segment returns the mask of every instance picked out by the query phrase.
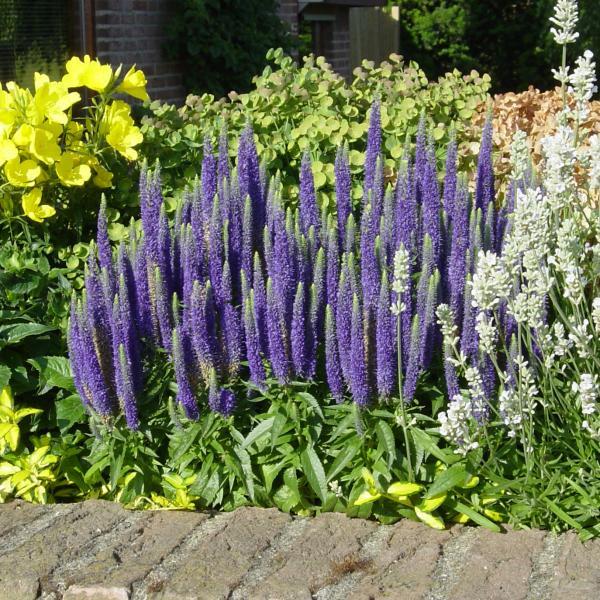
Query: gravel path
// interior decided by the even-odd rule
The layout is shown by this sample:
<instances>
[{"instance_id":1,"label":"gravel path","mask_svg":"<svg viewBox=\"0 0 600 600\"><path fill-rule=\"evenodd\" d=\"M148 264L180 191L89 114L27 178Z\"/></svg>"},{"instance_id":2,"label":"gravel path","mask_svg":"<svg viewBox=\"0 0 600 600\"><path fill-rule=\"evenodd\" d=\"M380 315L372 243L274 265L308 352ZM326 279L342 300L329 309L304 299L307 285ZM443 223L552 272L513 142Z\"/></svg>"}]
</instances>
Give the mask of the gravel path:
<instances>
[{"instance_id":1,"label":"gravel path","mask_svg":"<svg viewBox=\"0 0 600 600\"><path fill-rule=\"evenodd\" d=\"M600 600L600 540L581 544L573 533L557 536L539 531L510 531L495 535L484 529L458 526L442 533L406 520L389 527L332 513L313 518L294 518L274 510L243 508L231 513L195 513L156 511L132 512L110 502L92 501L69 505L37 506L18 501L0 506L0 600L133 600L158 599L181 600L371 600L387 599L410 600L544 600L549 599Z\"/></svg>"}]
</instances>

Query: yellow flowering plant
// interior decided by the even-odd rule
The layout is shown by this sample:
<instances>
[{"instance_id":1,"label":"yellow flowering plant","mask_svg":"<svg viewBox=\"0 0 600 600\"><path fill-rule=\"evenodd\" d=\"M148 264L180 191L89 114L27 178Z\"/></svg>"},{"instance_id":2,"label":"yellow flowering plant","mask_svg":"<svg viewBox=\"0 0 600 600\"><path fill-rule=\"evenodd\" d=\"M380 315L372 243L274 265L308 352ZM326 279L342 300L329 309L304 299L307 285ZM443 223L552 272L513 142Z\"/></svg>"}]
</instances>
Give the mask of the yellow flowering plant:
<instances>
[{"instance_id":1,"label":"yellow flowering plant","mask_svg":"<svg viewBox=\"0 0 600 600\"><path fill-rule=\"evenodd\" d=\"M142 133L133 120L130 105L114 96L124 94L143 101L148 100L145 73L132 67L121 77L121 66L115 69L86 55L82 58L74 57L67 61L65 74L60 81L51 81L47 75L35 73L33 90L22 88L14 82L0 83L0 221L23 218L40 223L72 205L75 197L80 200L82 187L109 188L113 186L113 170L115 165L136 160L138 155L136 148L143 140ZM70 189L79 189L78 194L69 194Z\"/></svg>"}]
</instances>

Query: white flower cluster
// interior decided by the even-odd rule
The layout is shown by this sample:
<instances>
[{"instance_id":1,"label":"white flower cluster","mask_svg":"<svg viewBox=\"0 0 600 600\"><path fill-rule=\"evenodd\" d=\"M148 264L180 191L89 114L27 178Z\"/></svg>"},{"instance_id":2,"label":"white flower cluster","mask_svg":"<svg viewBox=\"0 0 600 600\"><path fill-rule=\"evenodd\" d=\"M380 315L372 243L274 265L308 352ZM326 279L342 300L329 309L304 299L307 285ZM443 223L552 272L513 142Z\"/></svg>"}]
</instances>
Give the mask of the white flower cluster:
<instances>
[{"instance_id":1,"label":"white flower cluster","mask_svg":"<svg viewBox=\"0 0 600 600\"><path fill-rule=\"evenodd\" d=\"M556 321L552 328L552 334L547 335L547 340L544 340L544 366L549 369L555 365L556 359L564 357L572 346L573 342L569 336L567 336L564 324L560 321ZM567 365L563 362L559 362L558 366L559 372L564 372Z\"/></svg>"},{"instance_id":2,"label":"white flower cluster","mask_svg":"<svg viewBox=\"0 0 600 600\"><path fill-rule=\"evenodd\" d=\"M558 229L555 250L549 260L564 277L564 285L562 289L564 297L578 305L584 300L584 289L587 284L580 261L584 258L585 251L580 228L572 217L563 220Z\"/></svg>"},{"instance_id":3,"label":"white flower cluster","mask_svg":"<svg viewBox=\"0 0 600 600\"><path fill-rule=\"evenodd\" d=\"M488 251L479 253L475 272L471 283L472 289L472 302L473 306L479 308L483 311L492 310L498 306L500 300L508 295L511 288L511 278L498 256L493 252Z\"/></svg>"},{"instance_id":4,"label":"white flower cluster","mask_svg":"<svg viewBox=\"0 0 600 600\"><path fill-rule=\"evenodd\" d=\"M551 31L557 44L562 45L569 44L575 42L580 35L575 30L578 20L578 10L576 0L558 0L555 6L554 14L549 20L557 27L552 27Z\"/></svg>"},{"instance_id":5,"label":"white flower cluster","mask_svg":"<svg viewBox=\"0 0 600 600\"><path fill-rule=\"evenodd\" d=\"M594 325L596 335L600 337L600 296L593 299L592 306L592 318Z\"/></svg>"},{"instance_id":6,"label":"white flower cluster","mask_svg":"<svg viewBox=\"0 0 600 600\"><path fill-rule=\"evenodd\" d=\"M529 167L530 154L527 134L521 130L517 130L514 135L510 147L510 156L511 172L513 179L518 181L523 178Z\"/></svg>"},{"instance_id":7,"label":"white flower cluster","mask_svg":"<svg viewBox=\"0 0 600 600\"><path fill-rule=\"evenodd\" d=\"M449 403L447 412L440 412L438 418L440 425L440 434L451 443L456 446L455 453L465 455L471 450L477 449L480 446L476 439L476 434L477 428L473 418L472 405L471 401L467 398L457 393Z\"/></svg>"},{"instance_id":8,"label":"white flower cluster","mask_svg":"<svg viewBox=\"0 0 600 600\"><path fill-rule=\"evenodd\" d=\"M578 323L574 320L571 321L571 331L569 334L569 338L575 346L578 355L580 359L585 360L591 356L590 348L593 337L589 330L589 323L588 319L584 319L581 323Z\"/></svg>"},{"instance_id":9,"label":"white flower cluster","mask_svg":"<svg viewBox=\"0 0 600 600\"><path fill-rule=\"evenodd\" d=\"M560 125L554 135L545 137L541 143L545 161L544 176L544 186L550 207L556 213L573 203L577 188L574 173L577 157L575 141L575 135L572 129L566 125Z\"/></svg>"},{"instance_id":10,"label":"white flower cluster","mask_svg":"<svg viewBox=\"0 0 600 600\"><path fill-rule=\"evenodd\" d=\"M587 149L588 170L588 178L590 189L596 189L600 188L600 135L594 134L588 138L589 145Z\"/></svg>"},{"instance_id":11,"label":"white flower cluster","mask_svg":"<svg viewBox=\"0 0 600 600\"><path fill-rule=\"evenodd\" d=\"M534 413L539 401L539 393L535 383L533 375L526 360L522 356L518 356L514 361L514 365L517 376L516 385L504 389L501 394L499 400L499 408L500 414L504 423L508 428L508 437L515 437L518 431L522 428L523 422L528 416Z\"/></svg>"},{"instance_id":12,"label":"white flower cluster","mask_svg":"<svg viewBox=\"0 0 600 600\"><path fill-rule=\"evenodd\" d=\"M396 317L406 310L406 306L401 300L401 295L406 291L409 274L409 254L402 243L394 256L394 276L392 284L392 289L396 294L396 301L392 304L391 309L392 312Z\"/></svg>"},{"instance_id":13,"label":"white flower cluster","mask_svg":"<svg viewBox=\"0 0 600 600\"><path fill-rule=\"evenodd\" d=\"M455 346L459 340L457 333L458 329L454 321L454 315L448 304L440 304L437 309L436 313L444 341L445 345Z\"/></svg>"},{"instance_id":14,"label":"white flower cluster","mask_svg":"<svg viewBox=\"0 0 600 600\"><path fill-rule=\"evenodd\" d=\"M590 419L593 415L597 415L599 411L598 403L600 398L600 386L598 380L598 376L587 373L581 374L579 383L574 382L572 385L573 392L578 394L578 400L582 414L586 417L581 426L595 437L600 437L600 422L597 422L595 426L590 423Z\"/></svg>"},{"instance_id":15,"label":"white flower cluster","mask_svg":"<svg viewBox=\"0 0 600 600\"><path fill-rule=\"evenodd\" d=\"M595 63L593 59L593 54L590 50L586 50L583 56L576 59L576 66L572 73L568 78L568 91L573 97L576 103L576 118L578 122L582 122L586 120L589 114L589 102L598 89L596 85Z\"/></svg>"},{"instance_id":16,"label":"white flower cluster","mask_svg":"<svg viewBox=\"0 0 600 600\"><path fill-rule=\"evenodd\" d=\"M482 422L486 417L488 410L488 405L480 372L476 367L467 367L464 374L467 384L469 394L471 401L471 408L473 416L478 422Z\"/></svg>"},{"instance_id":17,"label":"white flower cluster","mask_svg":"<svg viewBox=\"0 0 600 600\"><path fill-rule=\"evenodd\" d=\"M484 312L479 312L476 318L476 323L475 328L479 338L480 349L486 354L491 354L495 351L495 347L497 340L497 331L490 317Z\"/></svg>"}]
</instances>

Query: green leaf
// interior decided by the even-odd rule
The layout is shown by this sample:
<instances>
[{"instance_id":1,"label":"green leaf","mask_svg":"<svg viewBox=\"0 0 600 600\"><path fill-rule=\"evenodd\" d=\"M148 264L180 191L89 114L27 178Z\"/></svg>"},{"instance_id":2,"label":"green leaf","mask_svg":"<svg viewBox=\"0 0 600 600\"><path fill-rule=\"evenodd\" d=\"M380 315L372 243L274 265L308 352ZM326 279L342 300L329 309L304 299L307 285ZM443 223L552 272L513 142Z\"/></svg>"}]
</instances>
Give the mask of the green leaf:
<instances>
[{"instance_id":1,"label":"green leaf","mask_svg":"<svg viewBox=\"0 0 600 600\"><path fill-rule=\"evenodd\" d=\"M246 437L241 445L243 449L247 448L265 434L269 432L275 420L275 417L271 417L259 423Z\"/></svg>"},{"instance_id":2,"label":"green leaf","mask_svg":"<svg viewBox=\"0 0 600 600\"><path fill-rule=\"evenodd\" d=\"M394 434L388 424L384 421L378 421L376 428L376 433L380 443L387 451L388 455L388 465L392 464L396 457L396 451Z\"/></svg>"},{"instance_id":3,"label":"green leaf","mask_svg":"<svg viewBox=\"0 0 600 600\"><path fill-rule=\"evenodd\" d=\"M312 446L308 446L301 454L301 462L303 470L309 484L312 489L322 502L325 502L325 498L327 493L327 483L325 473L321 462Z\"/></svg>"},{"instance_id":4,"label":"green leaf","mask_svg":"<svg viewBox=\"0 0 600 600\"><path fill-rule=\"evenodd\" d=\"M343 447L330 467L327 476L327 482L332 481L336 475L342 471L352 460L360 448L360 440L356 437L351 443Z\"/></svg>"},{"instance_id":5,"label":"green leaf","mask_svg":"<svg viewBox=\"0 0 600 600\"><path fill-rule=\"evenodd\" d=\"M254 493L254 476L250 456L243 446L236 446L234 450L239 459L244 476L245 484L249 497L253 502L255 497Z\"/></svg>"},{"instance_id":6,"label":"green leaf","mask_svg":"<svg viewBox=\"0 0 600 600\"><path fill-rule=\"evenodd\" d=\"M546 497L545 501L554 514L555 514L566 523L578 531L582 529L582 525L570 516L564 511L555 503Z\"/></svg>"},{"instance_id":7,"label":"green leaf","mask_svg":"<svg viewBox=\"0 0 600 600\"><path fill-rule=\"evenodd\" d=\"M5 387L9 385L10 380L11 376L11 370L8 366L4 365L0 365L0 390Z\"/></svg>"},{"instance_id":8,"label":"green leaf","mask_svg":"<svg viewBox=\"0 0 600 600\"><path fill-rule=\"evenodd\" d=\"M470 518L475 522L484 527L492 531L497 532L501 532L501 528L495 523L484 516L475 510L459 501L454 501L450 506L455 510L461 513L466 515Z\"/></svg>"},{"instance_id":9,"label":"green leaf","mask_svg":"<svg viewBox=\"0 0 600 600\"><path fill-rule=\"evenodd\" d=\"M446 464L450 464L453 462L454 456L444 452L437 445L431 436L421 429L415 427L410 429L411 435L416 446L421 448L430 454L434 456Z\"/></svg>"},{"instance_id":10,"label":"green leaf","mask_svg":"<svg viewBox=\"0 0 600 600\"><path fill-rule=\"evenodd\" d=\"M321 408L318 402L314 396L307 392L298 392L297 395L307 401L313 408L316 414L323 420L324 416Z\"/></svg>"},{"instance_id":11,"label":"green leaf","mask_svg":"<svg viewBox=\"0 0 600 600\"><path fill-rule=\"evenodd\" d=\"M432 498L450 490L458 486L462 486L471 476L462 464L456 464L441 472L437 475L433 483L429 488L425 497L428 498Z\"/></svg>"},{"instance_id":12,"label":"green leaf","mask_svg":"<svg viewBox=\"0 0 600 600\"><path fill-rule=\"evenodd\" d=\"M0 348L5 346L17 344L18 343L27 337L40 335L56 329L57 328L35 323L18 323L14 324L0 325Z\"/></svg>"},{"instance_id":13,"label":"green leaf","mask_svg":"<svg viewBox=\"0 0 600 600\"><path fill-rule=\"evenodd\" d=\"M62 433L63 432L71 428L74 424L84 422L86 413L85 409L79 396L77 395L72 395L56 402L56 414L57 424Z\"/></svg>"},{"instance_id":14,"label":"green leaf","mask_svg":"<svg viewBox=\"0 0 600 600\"><path fill-rule=\"evenodd\" d=\"M73 392L75 391L69 362L68 358L60 356L46 356L29 359L28 361L40 374L40 394L43 394L55 387Z\"/></svg>"}]
</instances>

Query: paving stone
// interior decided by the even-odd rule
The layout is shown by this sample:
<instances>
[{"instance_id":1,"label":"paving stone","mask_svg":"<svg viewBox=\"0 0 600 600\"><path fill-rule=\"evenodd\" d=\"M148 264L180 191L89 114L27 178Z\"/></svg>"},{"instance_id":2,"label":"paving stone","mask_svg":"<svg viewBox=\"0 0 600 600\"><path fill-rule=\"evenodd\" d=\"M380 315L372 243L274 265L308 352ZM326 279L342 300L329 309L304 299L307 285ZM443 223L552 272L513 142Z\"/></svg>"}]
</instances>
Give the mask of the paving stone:
<instances>
[{"instance_id":1,"label":"paving stone","mask_svg":"<svg viewBox=\"0 0 600 600\"><path fill-rule=\"evenodd\" d=\"M214 600L228 598L231 593L239 584L252 565L271 544L285 525L291 521L291 517L274 509L262 509L242 508L226 516L225 525L199 539L197 547L191 549L179 558L177 568L162 581L156 580L148 583L145 592L148 598L171 600Z\"/></svg>"},{"instance_id":2,"label":"paving stone","mask_svg":"<svg viewBox=\"0 0 600 600\"><path fill-rule=\"evenodd\" d=\"M128 590L122 587L100 586L70 586L63 596L62 600L129 600L129 594Z\"/></svg>"},{"instance_id":3,"label":"paving stone","mask_svg":"<svg viewBox=\"0 0 600 600\"><path fill-rule=\"evenodd\" d=\"M496 534L482 528L477 531L477 535L468 552L467 559L457 581L449 591L448 600L516 600L526 599L529 589L529 580L532 573L535 558L542 549L545 535L542 531L517 531L509 530L503 534Z\"/></svg>"},{"instance_id":4,"label":"paving stone","mask_svg":"<svg viewBox=\"0 0 600 600\"><path fill-rule=\"evenodd\" d=\"M368 573L359 583L354 591L348 595L349 600L360 600L394 598L401 598L405 600L422 597L430 588L433 574L444 544L449 540L452 534L448 531L437 531L408 520L403 520L395 525L383 549L375 559Z\"/></svg>"},{"instance_id":5,"label":"paving stone","mask_svg":"<svg viewBox=\"0 0 600 600\"><path fill-rule=\"evenodd\" d=\"M596 539L582 544L575 533L566 533L564 543L555 568L555 576L551 586L552 600L568 598L579 600L597 600L600 596L600 540Z\"/></svg>"},{"instance_id":6,"label":"paving stone","mask_svg":"<svg viewBox=\"0 0 600 600\"><path fill-rule=\"evenodd\" d=\"M359 553L362 546L378 526L373 522L348 518L343 514L326 513L309 521L307 526L289 550L275 554L272 558L273 570L252 589L248 590L248 598L255 600L310 600L318 590L333 583L350 572L368 568L367 564L360 560Z\"/></svg>"},{"instance_id":7,"label":"paving stone","mask_svg":"<svg viewBox=\"0 0 600 600\"><path fill-rule=\"evenodd\" d=\"M77 554L80 548L91 539L111 529L120 519L124 518L125 512L119 505L109 502L94 500L70 506L69 512L61 512L50 522L49 526L37 532L10 551L0 555L0 589L5 594L4 598L28 598L24 593L20 595L10 591L15 589L45 588L44 582L48 579L52 571L64 561L72 560ZM51 506L49 513L53 512ZM0 600L4 597L0 595Z\"/></svg>"},{"instance_id":8,"label":"paving stone","mask_svg":"<svg viewBox=\"0 0 600 600\"><path fill-rule=\"evenodd\" d=\"M17 500L4 504L0 504L0 537L5 535L14 529L31 522L40 516L46 514L49 509L45 506L28 503L21 500Z\"/></svg>"},{"instance_id":9,"label":"paving stone","mask_svg":"<svg viewBox=\"0 0 600 600\"><path fill-rule=\"evenodd\" d=\"M115 589L129 589L133 583L144 578L150 570L172 552L200 523L209 518L208 514L189 512L157 511L127 513L127 519L118 525L118 530L112 532L107 544L105 539L101 545L92 541L91 548L84 549L85 555L59 571L53 578L54 583L65 588L72 584L88 587L96 584L111 587Z\"/></svg>"}]
</instances>

